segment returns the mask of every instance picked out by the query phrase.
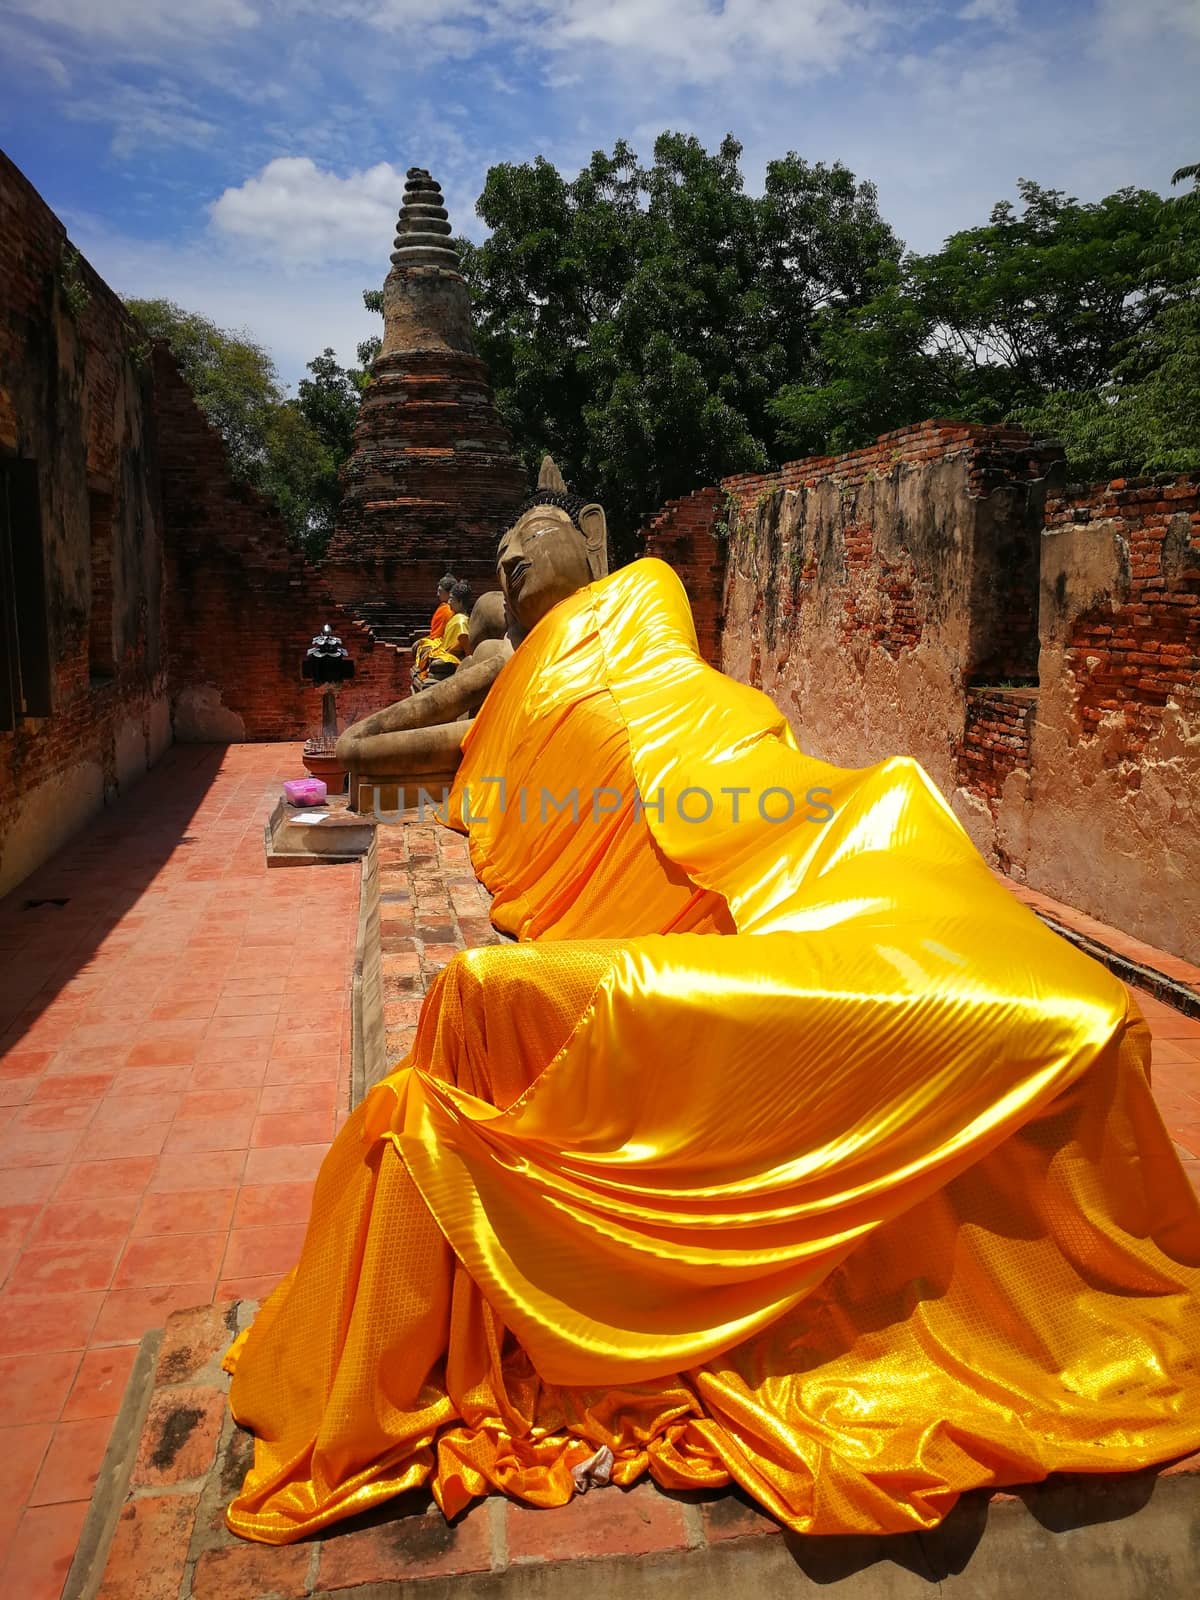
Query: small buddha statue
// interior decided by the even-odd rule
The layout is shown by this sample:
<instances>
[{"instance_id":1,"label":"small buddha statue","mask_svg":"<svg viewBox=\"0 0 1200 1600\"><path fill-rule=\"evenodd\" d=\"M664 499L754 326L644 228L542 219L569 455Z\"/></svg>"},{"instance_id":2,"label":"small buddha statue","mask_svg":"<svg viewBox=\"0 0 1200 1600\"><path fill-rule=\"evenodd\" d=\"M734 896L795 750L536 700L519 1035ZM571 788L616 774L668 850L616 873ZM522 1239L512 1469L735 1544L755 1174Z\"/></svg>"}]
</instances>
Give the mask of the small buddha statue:
<instances>
[{"instance_id":1,"label":"small buddha statue","mask_svg":"<svg viewBox=\"0 0 1200 1600\"><path fill-rule=\"evenodd\" d=\"M470 652L451 676L433 682L420 693L382 709L348 728L338 740L337 757L349 769L351 804L369 807L373 790L384 787L403 792L403 803L413 803L420 789L432 792L451 783L461 759L461 742L466 728L517 645L555 605L608 572L606 516L601 506L569 495L563 476L549 455L543 460L537 489L499 543L496 565L502 592L485 594L472 610L469 627Z\"/></svg>"}]
</instances>

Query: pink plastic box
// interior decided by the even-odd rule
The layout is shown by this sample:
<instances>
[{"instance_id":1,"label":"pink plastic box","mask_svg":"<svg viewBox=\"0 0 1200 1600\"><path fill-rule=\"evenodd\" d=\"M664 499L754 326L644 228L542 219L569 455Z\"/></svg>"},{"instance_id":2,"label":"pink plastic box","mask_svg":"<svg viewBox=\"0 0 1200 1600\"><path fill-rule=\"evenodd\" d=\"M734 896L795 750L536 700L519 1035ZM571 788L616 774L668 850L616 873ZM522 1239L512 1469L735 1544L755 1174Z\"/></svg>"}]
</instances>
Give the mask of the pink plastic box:
<instances>
[{"instance_id":1,"label":"pink plastic box","mask_svg":"<svg viewBox=\"0 0 1200 1600\"><path fill-rule=\"evenodd\" d=\"M324 781L313 777L307 777L303 779L286 780L283 785L284 796L290 805L300 807L325 803L327 795L327 787Z\"/></svg>"}]
</instances>

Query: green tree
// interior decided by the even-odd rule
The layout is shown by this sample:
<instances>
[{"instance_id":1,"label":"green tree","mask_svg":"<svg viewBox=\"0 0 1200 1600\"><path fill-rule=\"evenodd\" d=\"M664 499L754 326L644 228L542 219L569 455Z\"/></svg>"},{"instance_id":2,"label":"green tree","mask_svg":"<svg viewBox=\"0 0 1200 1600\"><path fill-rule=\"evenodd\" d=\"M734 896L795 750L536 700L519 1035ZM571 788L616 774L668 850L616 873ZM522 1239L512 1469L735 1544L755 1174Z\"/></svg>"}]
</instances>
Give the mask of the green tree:
<instances>
[{"instance_id":1,"label":"green tree","mask_svg":"<svg viewBox=\"0 0 1200 1600\"><path fill-rule=\"evenodd\" d=\"M793 154L771 165L763 197L744 193L739 144L730 135L711 153L689 134L665 133L655 142L653 163L643 167L627 142L597 153L573 180L544 160L491 168L477 210L492 232L482 245L463 244L464 272L473 290L482 353L489 364L500 408L531 464L548 448L571 479L605 500L618 554L629 553L629 537L648 510L721 474L762 467L775 457L776 427L770 401L813 360L818 320L824 307L858 305L868 296L878 268L900 256L900 245L879 216L874 190L840 166L809 165Z\"/></svg>"},{"instance_id":2,"label":"green tree","mask_svg":"<svg viewBox=\"0 0 1200 1600\"><path fill-rule=\"evenodd\" d=\"M1038 433L1062 437L1074 472L1091 475L1189 461L1196 406L1187 399L1194 376L1195 225L1200 216L1151 192L1126 189L1090 205L1023 181L1020 206L996 205L987 225L954 233L939 251L879 265L872 296L863 303L823 307L817 320L817 352L805 381L785 385L771 405L782 445L795 454L853 448L885 430L936 415L991 422L1014 416Z\"/></svg>"},{"instance_id":3,"label":"green tree","mask_svg":"<svg viewBox=\"0 0 1200 1600\"><path fill-rule=\"evenodd\" d=\"M1098 383L1078 390L1056 389L1023 407L1017 415L1030 429L1062 440L1072 470L1080 477L1200 470L1200 204L1200 164L1178 169L1171 183L1193 178L1193 190L1161 204L1159 234L1145 252L1141 289L1149 314L1131 335L1119 343L1110 372Z\"/></svg>"}]
</instances>

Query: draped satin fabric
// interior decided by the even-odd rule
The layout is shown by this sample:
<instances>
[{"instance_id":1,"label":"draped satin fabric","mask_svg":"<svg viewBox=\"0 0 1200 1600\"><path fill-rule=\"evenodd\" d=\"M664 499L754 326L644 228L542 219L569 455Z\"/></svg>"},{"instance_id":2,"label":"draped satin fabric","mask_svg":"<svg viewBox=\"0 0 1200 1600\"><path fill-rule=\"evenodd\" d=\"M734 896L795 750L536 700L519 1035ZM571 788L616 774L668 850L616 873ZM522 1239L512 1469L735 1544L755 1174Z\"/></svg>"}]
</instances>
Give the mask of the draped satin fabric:
<instances>
[{"instance_id":1,"label":"draped satin fabric","mask_svg":"<svg viewBox=\"0 0 1200 1600\"><path fill-rule=\"evenodd\" d=\"M1135 1469L1200 1447L1200 1211L1149 1093L1147 1029L1121 983L1045 928L992 877L938 792L912 760L844 771L804 756L774 705L701 662L684 593L668 567L642 560L556 606L514 653L469 732L451 809L511 944L462 952L427 995L413 1052L353 1113L323 1165L301 1260L230 1355L233 1412L256 1436L254 1464L227 1517L238 1534L285 1543L427 1480L448 1517L492 1489L547 1507L571 1498L572 1469L607 1444L621 1485L648 1471L665 1488L741 1485L774 1516L801 1533L880 1533L934 1526L967 1488L1035 1481L1049 1472Z\"/></svg>"}]
</instances>

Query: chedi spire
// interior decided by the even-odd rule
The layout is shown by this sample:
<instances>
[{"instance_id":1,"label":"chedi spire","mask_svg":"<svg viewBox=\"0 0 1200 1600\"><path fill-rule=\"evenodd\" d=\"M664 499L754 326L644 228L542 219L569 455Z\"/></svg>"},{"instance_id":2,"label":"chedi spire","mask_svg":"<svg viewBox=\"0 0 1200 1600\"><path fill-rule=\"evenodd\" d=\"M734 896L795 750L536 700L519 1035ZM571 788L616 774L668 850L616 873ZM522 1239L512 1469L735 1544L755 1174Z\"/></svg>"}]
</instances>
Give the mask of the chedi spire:
<instances>
[{"instance_id":1,"label":"chedi spire","mask_svg":"<svg viewBox=\"0 0 1200 1600\"><path fill-rule=\"evenodd\" d=\"M448 569L471 584L477 595L496 587L495 543L528 493L526 475L495 406L487 371L474 346L471 300L439 185L424 167L408 170L389 271L383 286L384 336L356 421L352 454L342 469L343 498L323 569L335 597L374 625L380 636L395 640L425 631L438 580Z\"/></svg>"},{"instance_id":2,"label":"chedi spire","mask_svg":"<svg viewBox=\"0 0 1200 1600\"><path fill-rule=\"evenodd\" d=\"M425 169L414 167L408 170L404 197L398 220L394 251L391 256L392 264L400 269L421 266L434 266L457 272L460 264L458 253L450 239L452 232L440 187Z\"/></svg>"}]
</instances>

